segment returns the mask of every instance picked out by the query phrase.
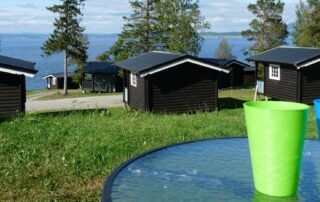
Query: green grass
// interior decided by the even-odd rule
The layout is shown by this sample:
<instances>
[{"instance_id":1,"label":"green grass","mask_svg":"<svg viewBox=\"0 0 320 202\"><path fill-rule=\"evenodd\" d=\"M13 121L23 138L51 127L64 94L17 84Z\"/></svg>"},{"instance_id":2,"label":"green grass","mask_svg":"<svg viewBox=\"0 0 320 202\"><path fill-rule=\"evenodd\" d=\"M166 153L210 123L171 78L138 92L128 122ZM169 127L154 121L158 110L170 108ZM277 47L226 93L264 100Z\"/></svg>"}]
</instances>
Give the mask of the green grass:
<instances>
[{"instance_id":1,"label":"green grass","mask_svg":"<svg viewBox=\"0 0 320 202\"><path fill-rule=\"evenodd\" d=\"M49 92L49 90L45 89L41 89L43 90L27 90L26 93L27 96L35 95L41 93Z\"/></svg>"},{"instance_id":2,"label":"green grass","mask_svg":"<svg viewBox=\"0 0 320 202\"><path fill-rule=\"evenodd\" d=\"M0 201L12 200L33 201L43 201L52 200L63 201L67 200L86 201L99 201L101 196L101 189L105 179L115 168L128 159L145 151L170 144L193 140L222 137L233 137L244 136L246 131L241 103L246 100L252 100L253 93L252 89L242 91L225 91L221 92L222 99L229 99L227 103L222 104L219 112L176 115L161 115L132 111L120 108L116 108L108 110L91 110L27 115L23 118L16 118L0 123ZM317 138L315 120L313 110L311 110L307 131L307 138Z\"/></svg>"},{"instance_id":3,"label":"green grass","mask_svg":"<svg viewBox=\"0 0 320 202\"><path fill-rule=\"evenodd\" d=\"M47 100L58 99L73 98L84 97L101 96L117 95L121 95L123 93L99 93L89 92L83 93L82 90L68 90L68 92L67 96L63 96L62 93L62 91L58 90L60 91L55 91L56 92L52 95L43 96L37 100ZM53 91L55 90L51 90Z\"/></svg>"}]
</instances>

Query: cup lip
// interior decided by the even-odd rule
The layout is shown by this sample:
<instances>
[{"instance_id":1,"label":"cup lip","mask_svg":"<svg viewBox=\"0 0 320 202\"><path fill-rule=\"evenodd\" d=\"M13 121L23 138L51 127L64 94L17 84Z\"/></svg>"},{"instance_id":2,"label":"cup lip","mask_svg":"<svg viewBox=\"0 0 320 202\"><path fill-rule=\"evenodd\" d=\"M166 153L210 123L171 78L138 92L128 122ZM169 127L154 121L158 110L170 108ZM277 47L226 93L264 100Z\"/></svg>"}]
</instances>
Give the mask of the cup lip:
<instances>
[{"instance_id":1,"label":"cup lip","mask_svg":"<svg viewBox=\"0 0 320 202\"><path fill-rule=\"evenodd\" d=\"M246 102L242 105L246 108L253 108L259 110L276 111L303 111L311 109L309 108L311 107L305 104L293 102L283 101L248 101L250 102ZM280 104L278 103L289 105L293 105L298 106L300 107L282 108L275 108L269 107L271 108L265 107L261 107L249 105L255 103L268 103L273 104L275 103Z\"/></svg>"},{"instance_id":2,"label":"cup lip","mask_svg":"<svg viewBox=\"0 0 320 202\"><path fill-rule=\"evenodd\" d=\"M316 99L312 102L315 104L320 104L320 99Z\"/></svg>"}]
</instances>

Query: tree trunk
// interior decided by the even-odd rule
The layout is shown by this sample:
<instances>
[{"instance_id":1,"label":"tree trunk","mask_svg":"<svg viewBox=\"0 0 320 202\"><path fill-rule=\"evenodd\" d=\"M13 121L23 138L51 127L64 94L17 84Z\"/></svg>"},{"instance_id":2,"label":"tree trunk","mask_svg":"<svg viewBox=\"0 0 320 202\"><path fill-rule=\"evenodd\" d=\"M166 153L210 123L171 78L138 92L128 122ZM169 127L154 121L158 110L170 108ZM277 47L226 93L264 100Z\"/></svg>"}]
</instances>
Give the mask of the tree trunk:
<instances>
[{"instance_id":1,"label":"tree trunk","mask_svg":"<svg viewBox=\"0 0 320 202\"><path fill-rule=\"evenodd\" d=\"M68 62L67 60L68 56L66 50L64 50L64 85L63 96L66 96L67 94L67 89L68 87L67 88L68 74L67 76Z\"/></svg>"}]
</instances>

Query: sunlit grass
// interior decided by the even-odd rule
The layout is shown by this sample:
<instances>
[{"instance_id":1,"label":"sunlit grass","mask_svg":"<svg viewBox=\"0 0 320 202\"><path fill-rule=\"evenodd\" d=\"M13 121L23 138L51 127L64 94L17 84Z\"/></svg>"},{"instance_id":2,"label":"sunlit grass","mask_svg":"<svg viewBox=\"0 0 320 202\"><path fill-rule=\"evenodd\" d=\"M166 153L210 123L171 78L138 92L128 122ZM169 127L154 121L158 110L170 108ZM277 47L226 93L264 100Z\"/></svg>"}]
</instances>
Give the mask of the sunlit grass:
<instances>
[{"instance_id":1,"label":"sunlit grass","mask_svg":"<svg viewBox=\"0 0 320 202\"><path fill-rule=\"evenodd\" d=\"M244 115L241 104L244 100L252 100L253 90L244 90L246 91L221 92L221 97L229 99L227 104L221 103L219 112L211 112L176 115L154 114L132 111L120 108L116 108L108 110L96 110L60 112L41 114L30 114L22 118L16 118L0 123L0 201L14 200L31 201L45 201L52 200L63 201L67 200L86 201L99 201L101 196L101 190L104 181L111 172L123 162L132 157L148 150L174 143L208 138L245 136L246 132L244 120ZM311 109L307 132L307 138L317 138L314 113Z\"/></svg>"}]
</instances>

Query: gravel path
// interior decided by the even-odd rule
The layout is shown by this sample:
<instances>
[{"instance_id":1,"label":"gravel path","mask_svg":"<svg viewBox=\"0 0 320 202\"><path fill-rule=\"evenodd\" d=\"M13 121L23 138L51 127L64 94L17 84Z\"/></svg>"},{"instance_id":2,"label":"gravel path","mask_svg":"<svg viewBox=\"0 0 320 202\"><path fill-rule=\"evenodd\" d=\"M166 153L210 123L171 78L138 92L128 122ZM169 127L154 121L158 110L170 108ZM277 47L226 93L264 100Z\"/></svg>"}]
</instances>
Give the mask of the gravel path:
<instances>
[{"instance_id":1,"label":"gravel path","mask_svg":"<svg viewBox=\"0 0 320 202\"><path fill-rule=\"evenodd\" d=\"M96 96L92 97L70 98L63 99L43 100L35 100L39 98L39 97L36 98L32 97L28 97L27 99L26 106L26 111L29 112L38 112L53 111L57 111L77 109L89 109L102 108L119 107L123 107L124 105L122 101L122 95L111 95L109 96Z\"/></svg>"},{"instance_id":2,"label":"gravel path","mask_svg":"<svg viewBox=\"0 0 320 202\"><path fill-rule=\"evenodd\" d=\"M42 97L50 96L55 94L57 92L53 92L54 91L50 92L43 92L31 95L27 95L27 101L33 101L37 100Z\"/></svg>"}]
</instances>

